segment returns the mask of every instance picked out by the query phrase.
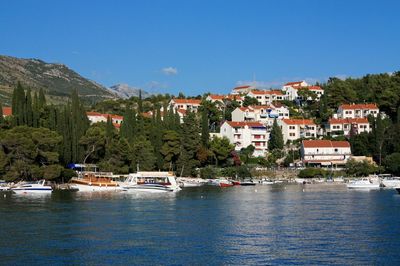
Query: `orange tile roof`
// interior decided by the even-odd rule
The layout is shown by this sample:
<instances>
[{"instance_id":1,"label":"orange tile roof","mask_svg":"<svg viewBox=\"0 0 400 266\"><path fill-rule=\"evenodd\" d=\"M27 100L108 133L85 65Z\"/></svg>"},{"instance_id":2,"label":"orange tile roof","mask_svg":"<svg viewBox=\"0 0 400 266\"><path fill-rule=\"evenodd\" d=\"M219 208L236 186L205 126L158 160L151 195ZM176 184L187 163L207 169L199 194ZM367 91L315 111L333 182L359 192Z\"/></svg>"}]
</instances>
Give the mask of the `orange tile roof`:
<instances>
[{"instance_id":1,"label":"orange tile roof","mask_svg":"<svg viewBox=\"0 0 400 266\"><path fill-rule=\"evenodd\" d=\"M350 147L350 143L347 141L339 141L321 140L303 140L302 143L303 147L308 148L323 148L336 147L334 148L343 147Z\"/></svg>"},{"instance_id":2,"label":"orange tile roof","mask_svg":"<svg viewBox=\"0 0 400 266\"><path fill-rule=\"evenodd\" d=\"M224 100L226 97L224 95L220 95L210 94L209 97L214 100Z\"/></svg>"},{"instance_id":3,"label":"orange tile roof","mask_svg":"<svg viewBox=\"0 0 400 266\"><path fill-rule=\"evenodd\" d=\"M289 82L284 85L286 86L300 86L303 81L298 81L294 82Z\"/></svg>"},{"instance_id":4,"label":"orange tile roof","mask_svg":"<svg viewBox=\"0 0 400 266\"><path fill-rule=\"evenodd\" d=\"M310 90L324 90L319 86L307 86L309 87L305 87L308 88Z\"/></svg>"},{"instance_id":5,"label":"orange tile roof","mask_svg":"<svg viewBox=\"0 0 400 266\"><path fill-rule=\"evenodd\" d=\"M275 107L268 105L250 105L252 106L248 106L254 109L275 109Z\"/></svg>"},{"instance_id":6,"label":"orange tile roof","mask_svg":"<svg viewBox=\"0 0 400 266\"><path fill-rule=\"evenodd\" d=\"M282 121L288 125L317 125L312 121L314 120L306 119L283 119Z\"/></svg>"},{"instance_id":7,"label":"orange tile roof","mask_svg":"<svg viewBox=\"0 0 400 266\"><path fill-rule=\"evenodd\" d=\"M192 104L199 105L201 104L201 100L195 99L172 99L175 103L180 104Z\"/></svg>"},{"instance_id":8,"label":"orange tile roof","mask_svg":"<svg viewBox=\"0 0 400 266\"><path fill-rule=\"evenodd\" d=\"M3 107L2 110L3 116L11 116L12 114L12 108L10 107Z\"/></svg>"},{"instance_id":9,"label":"orange tile roof","mask_svg":"<svg viewBox=\"0 0 400 266\"><path fill-rule=\"evenodd\" d=\"M344 119L336 118L330 118L328 122L330 124L368 124L369 122L367 118L348 118Z\"/></svg>"},{"instance_id":10,"label":"orange tile roof","mask_svg":"<svg viewBox=\"0 0 400 266\"><path fill-rule=\"evenodd\" d=\"M251 127L265 127L262 123L258 122L240 122L226 121L230 126L235 127L242 127L246 126Z\"/></svg>"},{"instance_id":11,"label":"orange tile roof","mask_svg":"<svg viewBox=\"0 0 400 266\"><path fill-rule=\"evenodd\" d=\"M234 90L239 90L248 88L252 87L250 85L247 85L243 86L235 87Z\"/></svg>"},{"instance_id":12,"label":"orange tile roof","mask_svg":"<svg viewBox=\"0 0 400 266\"><path fill-rule=\"evenodd\" d=\"M374 103L369 103L365 104L343 104L338 108L344 109L348 109L352 110L359 109L378 109L377 105Z\"/></svg>"},{"instance_id":13,"label":"orange tile roof","mask_svg":"<svg viewBox=\"0 0 400 266\"><path fill-rule=\"evenodd\" d=\"M183 114L181 115L186 115L187 111L188 110L182 109L178 109L177 112Z\"/></svg>"},{"instance_id":14,"label":"orange tile roof","mask_svg":"<svg viewBox=\"0 0 400 266\"><path fill-rule=\"evenodd\" d=\"M228 94L230 95L225 96L225 99L234 100L243 100L243 97L242 97L238 95L234 95Z\"/></svg>"}]
</instances>

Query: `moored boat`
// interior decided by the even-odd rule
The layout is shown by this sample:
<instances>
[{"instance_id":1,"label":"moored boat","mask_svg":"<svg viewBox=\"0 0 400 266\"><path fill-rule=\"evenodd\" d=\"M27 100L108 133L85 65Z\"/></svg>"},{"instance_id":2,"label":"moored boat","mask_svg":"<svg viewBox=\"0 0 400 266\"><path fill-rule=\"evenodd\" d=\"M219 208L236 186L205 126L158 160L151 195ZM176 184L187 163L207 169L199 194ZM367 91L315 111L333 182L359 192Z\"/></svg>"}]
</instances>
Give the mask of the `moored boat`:
<instances>
[{"instance_id":1,"label":"moored boat","mask_svg":"<svg viewBox=\"0 0 400 266\"><path fill-rule=\"evenodd\" d=\"M381 182L383 186L387 188L391 188L400 187L400 177L393 177L392 175L388 174L383 174L378 176L381 178Z\"/></svg>"},{"instance_id":2,"label":"moored boat","mask_svg":"<svg viewBox=\"0 0 400 266\"><path fill-rule=\"evenodd\" d=\"M50 193L54 190L53 189L50 185L47 185L45 180L39 180L41 181L33 182L25 182L19 183L14 187L11 188L12 191L18 194L22 194L41 193Z\"/></svg>"},{"instance_id":3,"label":"moored boat","mask_svg":"<svg viewBox=\"0 0 400 266\"><path fill-rule=\"evenodd\" d=\"M176 182L180 185L179 186L183 188L198 187L205 185L207 182L207 181L201 178L194 178L182 177L178 177L180 178L176 178Z\"/></svg>"},{"instance_id":4,"label":"moored boat","mask_svg":"<svg viewBox=\"0 0 400 266\"><path fill-rule=\"evenodd\" d=\"M369 190L376 189L380 189L380 183L375 180L371 180L370 178L364 178L362 179L350 181L347 185L347 188L352 189L371 189Z\"/></svg>"},{"instance_id":5,"label":"moored boat","mask_svg":"<svg viewBox=\"0 0 400 266\"><path fill-rule=\"evenodd\" d=\"M253 180L249 179L246 179L239 184L242 186L255 186L256 184Z\"/></svg>"},{"instance_id":6,"label":"moored boat","mask_svg":"<svg viewBox=\"0 0 400 266\"><path fill-rule=\"evenodd\" d=\"M78 189L79 192L86 192L107 191L121 191L122 189L118 184L118 183L112 180L112 173L92 172L83 172L77 177L72 178L69 182L70 188L74 189Z\"/></svg>"},{"instance_id":7,"label":"moored boat","mask_svg":"<svg viewBox=\"0 0 400 266\"><path fill-rule=\"evenodd\" d=\"M208 185L222 187L230 187L235 185L230 181L225 179L224 179L211 179L208 183Z\"/></svg>"},{"instance_id":8,"label":"moored boat","mask_svg":"<svg viewBox=\"0 0 400 266\"><path fill-rule=\"evenodd\" d=\"M138 172L133 174L129 174L127 178L124 182L119 183L122 188L129 192L147 192L151 193L156 192L176 192L181 190L177 182L174 174L170 172L148 172L142 171L144 172Z\"/></svg>"}]
</instances>

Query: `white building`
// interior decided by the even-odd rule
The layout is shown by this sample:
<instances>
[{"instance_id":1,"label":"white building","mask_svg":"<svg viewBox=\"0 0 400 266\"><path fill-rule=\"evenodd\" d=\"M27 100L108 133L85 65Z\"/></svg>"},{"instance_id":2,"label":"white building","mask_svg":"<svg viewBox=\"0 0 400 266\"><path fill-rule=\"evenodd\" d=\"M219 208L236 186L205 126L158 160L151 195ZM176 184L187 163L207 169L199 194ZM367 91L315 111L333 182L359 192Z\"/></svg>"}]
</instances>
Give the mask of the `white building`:
<instances>
[{"instance_id":1,"label":"white building","mask_svg":"<svg viewBox=\"0 0 400 266\"><path fill-rule=\"evenodd\" d=\"M231 94L234 95L243 95L248 93L252 90L256 88L253 86L248 85L244 85L244 86L235 87L232 91Z\"/></svg>"},{"instance_id":2,"label":"white building","mask_svg":"<svg viewBox=\"0 0 400 266\"><path fill-rule=\"evenodd\" d=\"M312 120L306 119L281 119L283 120L278 120L278 124L281 127L284 141L285 144L288 141L293 141L302 138L313 138L317 137L317 126Z\"/></svg>"},{"instance_id":3,"label":"white building","mask_svg":"<svg viewBox=\"0 0 400 266\"><path fill-rule=\"evenodd\" d=\"M92 124L94 123L103 122L107 122L108 118L110 117L114 126L118 128L120 127L122 122L123 122L123 116L116 115L110 114L104 114L96 112L86 112L86 114L89 120Z\"/></svg>"},{"instance_id":4,"label":"white building","mask_svg":"<svg viewBox=\"0 0 400 266\"><path fill-rule=\"evenodd\" d=\"M286 95L280 90L251 90L247 95L247 96L252 97L256 99L260 105L269 105L276 101L281 101L286 99Z\"/></svg>"},{"instance_id":5,"label":"white building","mask_svg":"<svg viewBox=\"0 0 400 266\"><path fill-rule=\"evenodd\" d=\"M289 118L289 112L288 108L282 105L259 105L244 107L240 107L235 109L232 113L232 121L238 122L245 121L254 121L262 123L268 127L272 126L273 122L275 118L280 119L285 119Z\"/></svg>"},{"instance_id":6,"label":"white building","mask_svg":"<svg viewBox=\"0 0 400 266\"><path fill-rule=\"evenodd\" d=\"M245 148L250 145L252 145L255 147L254 156L265 156L267 149L267 145L269 136L264 125L258 122L239 122L225 121L222 125L220 131L220 135L228 138L231 143L235 145L235 150L239 151L243 148Z\"/></svg>"},{"instance_id":7,"label":"white building","mask_svg":"<svg viewBox=\"0 0 400 266\"><path fill-rule=\"evenodd\" d=\"M300 151L301 155L302 162L307 165L324 166L331 166L344 165L351 157L351 150L350 143L346 141L315 140L303 140Z\"/></svg>"},{"instance_id":8,"label":"white building","mask_svg":"<svg viewBox=\"0 0 400 266\"><path fill-rule=\"evenodd\" d=\"M370 132L372 129L367 118L330 118L326 126L325 130L327 135L333 136L342 135L349 136L351 131L355 134L359 134L363 132Z\"/></svg>"},{"instance_id":9,"label":"white building","mask_svg":"<svg viewBox=\"0 0 400 266\"><path fill-rule=\"evenodd\" d=\"M379 113L379 109L375 103L371 103L367 104L344 104L340 105L337 112L337 116L340 118L366 118L370 115L372 115L375 117L377 117Z\"/></svg>"},{"instance_id":10,"label":"white building","mask_svg":"<svg viewBox=\"0 0 400 266\"><path fill-rule=\"evenodd\" d=\"M196 113L201 104L201 100L193 99L172 99L169 104L169 108L173 107L174 110L182 109L187 111L189 110Z\"/></svg>"},{"instance_id":11,"label":"white building","mask_svg":"<svg viewBox=\"0 0 400 266\"><path fill-rule=\"evenodd\" d=\"M303 100L301 96L299 94L299 90L303 89L311 91L315 93L316 95L316 100L319 100L322 96L324 94L324 90L319 86L312 86L307 83L304 81L299 81L297 82L290 82L285 84L282 89L286 93L287 97L288 100L295 101ZM310 96L307 100L311 100Z\"/></svg>"},{"instance_id":12,"label":"white building","mask_svg":"<svg viewBox=\"0 0 400 266\"><path fill-rule=\"evenodd\" d=\"M238 95L219 95L211 94L206 97L206 100L217 104L217 106L221 109L226 106L226 102L236 101L237 102L241 105L242 105L244 99L242 96Z\"/></svg>"}]
</instances>

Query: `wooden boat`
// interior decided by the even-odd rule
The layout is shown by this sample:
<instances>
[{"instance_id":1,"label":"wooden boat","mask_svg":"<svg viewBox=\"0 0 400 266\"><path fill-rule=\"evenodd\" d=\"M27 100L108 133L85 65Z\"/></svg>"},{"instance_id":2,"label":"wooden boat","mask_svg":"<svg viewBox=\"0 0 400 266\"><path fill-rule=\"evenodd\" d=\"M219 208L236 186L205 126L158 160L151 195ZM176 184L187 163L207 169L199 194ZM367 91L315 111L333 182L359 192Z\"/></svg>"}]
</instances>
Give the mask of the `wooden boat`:
<instances>
[{"instance_id":1,"label":"wooden boat","mask_svg":"<svg viewBox=\"0 0 400 266\"><path fill-rule=\"evenodd\" d=\"M69 182L72 188L76 188L81 192L108 191L118 191L123 190L118 184L118 183L112 180L112 173L92 172L83 172L76 178L72 178Z\"/></svg>"}]
</instances>

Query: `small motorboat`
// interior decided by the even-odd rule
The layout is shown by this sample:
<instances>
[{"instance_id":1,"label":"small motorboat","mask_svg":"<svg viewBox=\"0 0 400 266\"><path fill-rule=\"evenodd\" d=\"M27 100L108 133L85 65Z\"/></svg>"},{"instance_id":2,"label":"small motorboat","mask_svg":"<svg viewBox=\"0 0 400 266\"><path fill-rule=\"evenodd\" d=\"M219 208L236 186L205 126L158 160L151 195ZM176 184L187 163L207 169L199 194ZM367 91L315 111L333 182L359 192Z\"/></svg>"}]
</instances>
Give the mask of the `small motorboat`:
<instances>
[{"instance_id":1,"label":"small motorboat","mask_svg":"<svg viewBox=\"0 0 400 266\"><path fill-rule=\"evenodd\" d=\"M50 185L47 185L45 180L39 180L41 181L33 182L25 182L19 183L15 186L17 187L12 187L11 190L16 193L20 194L20 193L24 194L37 193L50 193L54 190L53 189Z\"/></svg>"},{"instance_id":2,"label":"small motorboat","mask_svg":"<svg viewBox=\"0 0 400 266\"><path fill-rule=\"evenodd\" d=\"M378 181L374 181L368 178L364 178L362 179L351 181L347 184L347 188L352 189L371 189L369 190L376 189L380 189L380 184Z\"/></svg>"},{"instance_id":3,"label":"small motorboat","mask_svg":"<svg viewBox=\"0 0 400 266\"><path fill-rule=\"evenodd\" d=\"M269 179L263 178L265 179L259 180L259 184L264 185L270 185L274 184L274 181L273 181Z\"/></svg>"},{"instance_id":4,"label":"small motorboat","mask_svg":"<svg viewBox=\"0 0 400 266\"><path fill-rule=\"evenodd\" d=\"M400 187L400 177L395 177L389 174L383 174L378 176L381 178L381 182L384 187L389 188L393 188Z\"/></svg>"},{"instance_id":5,"label":"small motorboat","mask_svg":"<svg viewBox=\"0 0 400 266\"><path fill-rule=\"evenodd\" d=\"M255 186L256 184L253 180L249 179L246 179L239 184L242 186Z\"/></svg>"},{"instance_id":6,"label":"small motorboat","mask_svg":"<svg viewBox=\"0 0 400 266\"><path fill-rule=\"evenodd\" d=\"M230 187L235 185L230 181L225 179L224 179L211 179L208 183L208 185L222 187Z\"/></svg>"},{"instance_id":7,"label":"small motorboat","mask_svg":"<svg viewBox=\"0 0 400 266\"><path fill-rule=\"evenodd\" d=\"M206 184L207 182L207 181L201 178L196 178L182 177L178 177L180 178L176 178L176 181L182 189L183 188L200 187Z\"/></svg>"}]
</instances>

